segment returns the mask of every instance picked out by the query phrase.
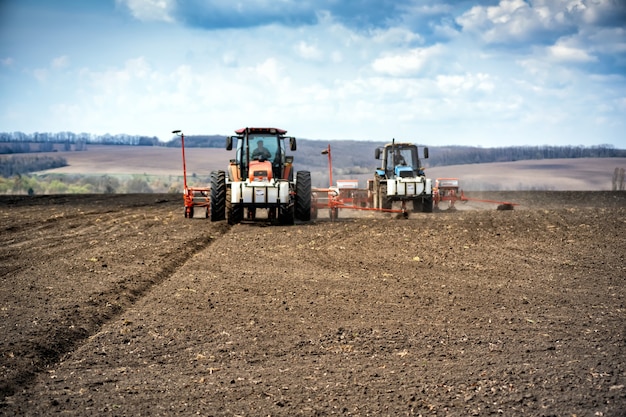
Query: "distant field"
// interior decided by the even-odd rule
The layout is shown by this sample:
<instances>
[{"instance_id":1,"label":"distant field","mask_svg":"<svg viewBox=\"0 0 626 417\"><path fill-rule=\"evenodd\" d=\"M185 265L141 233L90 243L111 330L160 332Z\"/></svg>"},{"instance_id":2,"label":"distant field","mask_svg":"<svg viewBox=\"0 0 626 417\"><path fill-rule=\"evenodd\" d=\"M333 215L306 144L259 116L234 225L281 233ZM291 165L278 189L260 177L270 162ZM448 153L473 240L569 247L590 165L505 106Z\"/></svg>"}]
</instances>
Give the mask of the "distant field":
<instances>
[{"instance_id":1,"label":"distant field","mask_svg":"<svg viewBox=\"0 0 626 417\"><path fill-rule=\"evenodd\" d=\"M455 177L461 180L462 188L469 190L611 190L613 171L617 167L626 169L626 158L584 158L580 159L557 159L447 166L428 169L427 174L430 178ZM183 173L181 149L152 147L108 146L90 145L86 152L56 152L50 155L65 157L70 166L47 171L51 173L107 175L135 174L179 176ZM234 156L234 152L215 148L186 148L186 163L188 176L195 174L199 176L209 175L211 171L226 168L229 159ZM298 164L296 151L296 169L312 170L314 186L328 185L327 171ZM335 175L333 179L358 178L363 188L369 175L344 176ZM372 158L372 173L377 162ZM342 155L333 155L338 161Z\"/></svg>"},{"instance_id":2,"label":"distant field","mask_svg":"<svg viewBox=\"0 0 626 417\"><path fill-rule=\"evenodd\" d=\"M431 178L452 177L461 179L462 188L469 190L533 190L576 191L593 190L600 191L612 189L612 183L613 173L616 167L626 169L626 158L582 158L578 159L558 159L519 161L514 162L448 166L429 169L428 174Z\"/></svg>"}]
</instances>

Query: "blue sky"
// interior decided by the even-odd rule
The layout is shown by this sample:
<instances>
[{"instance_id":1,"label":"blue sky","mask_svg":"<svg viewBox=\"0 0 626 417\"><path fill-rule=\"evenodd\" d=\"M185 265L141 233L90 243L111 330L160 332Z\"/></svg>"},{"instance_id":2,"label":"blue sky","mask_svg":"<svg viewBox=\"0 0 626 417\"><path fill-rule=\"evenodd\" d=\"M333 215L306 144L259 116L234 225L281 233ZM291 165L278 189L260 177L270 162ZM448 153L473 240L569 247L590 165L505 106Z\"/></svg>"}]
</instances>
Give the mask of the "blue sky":
<instances>
[{"instance_id":1,"label":"blue sky","mask_svg":"<svg viewBox=\"0 0 626 417\"><path fill-rule=\"evenodd\" d=\"M375 0L0 0L0 131L146 134L168 141L174 128L192 134L229 134L243 126L277 126L295 136L308 139L403 140L430 145L512 146L517 145L611 145L626 149L626 2L622 0L507 0L497 1Z\"/></svg>"}]
</instances>

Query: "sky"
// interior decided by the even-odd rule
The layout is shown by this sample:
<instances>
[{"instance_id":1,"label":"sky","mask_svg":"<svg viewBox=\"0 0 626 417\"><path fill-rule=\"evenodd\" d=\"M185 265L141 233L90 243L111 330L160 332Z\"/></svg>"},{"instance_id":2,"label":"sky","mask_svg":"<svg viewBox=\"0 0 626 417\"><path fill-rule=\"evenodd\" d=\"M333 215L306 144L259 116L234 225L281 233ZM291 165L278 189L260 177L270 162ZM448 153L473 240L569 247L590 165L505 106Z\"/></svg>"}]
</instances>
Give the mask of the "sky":
<instances>
[{"instance_id":1,"label":"sky","mask_svg":"<svg viewBox=\"0 0 626 417\"><path fill-rule=\"evenodd\" d=\"M518 146L585 146L610 145L626 150L626 0L503 0L499 1L405 0L0 0L0 132L62 132L156 136L164 142L173 138L172 130L181 129L185 135L228 135L245 126L279 127L303 139L379 141L401 140L433 146L460 145L487 147Z\"/></svg>"}]
</instances>

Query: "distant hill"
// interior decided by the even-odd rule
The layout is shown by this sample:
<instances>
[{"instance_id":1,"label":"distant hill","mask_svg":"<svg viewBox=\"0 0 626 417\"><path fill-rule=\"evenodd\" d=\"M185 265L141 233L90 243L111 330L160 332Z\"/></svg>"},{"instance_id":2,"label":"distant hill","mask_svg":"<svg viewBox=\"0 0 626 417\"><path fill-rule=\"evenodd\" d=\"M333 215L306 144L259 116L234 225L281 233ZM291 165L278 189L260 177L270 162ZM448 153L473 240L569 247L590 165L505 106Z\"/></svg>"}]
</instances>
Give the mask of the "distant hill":
<instances>
[{"instance_id":1,"label":"distant hill","mask_svg":"<svg viewBox=\"0 0 626 417\"><path fill-rule=\"evenodd\" d=\"M609 190L614 169L626 167L626 150L607 145L591 146L523 146L492 148L461 146L429 146L430 158L421 160L429 177L460 177L466 189L487 190ZM54 134L38 133L30 135L16 132L0 134L0 175L7 177L33 172L86 175L167 175L173 179L182 177L182 157L180 136L164 143L150 137L125 135L94 135L65 132ZM363 188L379 163L374 158L374 150L390 141L322 140L298 139L297 149L294 153L296 170L306 170L312 173L314 186L328 186L328 156L321 153L330 146L332 157L333 179L358 179ZM190 181L204 182L212 170L225 169L235 151L225 151L225 136L216 135L185 136L187 170ZM421 156L423 144L419 144Z\"/></svg>"},{"instance_id":2,"label":"distant hill","mask_svg":"<svg viewBox=\"0 0 626 417\"><path fill-rule=\"evenodd\" d=\"M430 146L430 159L421 162L428 167L481 163L570 158L589 158L626 157L626 149L617 149L611 145L601 145L588 147L580 146L520 146L488 148L465 146L434 146L430 144L417 144L421 146ZM0 154L83 151L90 146L129 146L145 148L154 147L181 148L181 137L174 135L169 142L162 142L153 137L120 134L116 135L93 135L85 133L75 134L70 132L25 134L20 132L0 133ZM318 154L330 144L334 158L333 162L338 169L355 174L370 170L373 162L374 149L385 144L391 140L377 141L335 140L330 141L305 139L298 138L298 162L309 167L322 167L326 161ZM223 149L225 145L225 135L190 135L185 137L185 147L189 149Z\"/></svg>"},{"instance_id":3,"label":"distant hill","mask_svg":"<svg viewBox=\"0 0 626 417\"><path fill-rule=\"evenodd\" d=\"M472 190L610 190L614 168L626 168L626 157L609 158L569 158L440 166L427 168L426 173L429 178L456 177L461 179L462 188ZM121 175L166 176L179 182L183 174L181 148L112 146L99 145L88 147L86 151L78 152L74 151L46 153L41 156L54 155L67 160L67 166L38 172L38 174L95 175ZM333 171L333 179L358 179L361 187L366 187L367 179L372 178L377 162L374 158L374 146L364 146L363 142L351 143L342 141L341 145L331 144ZM186 150L186 164L189 182L205 186L211 171L225 169L234 152L215 148L194 148ZM328 142L314 141L300 141L294 154L296 170L311 170L314 187L328 187L328 157L320 153L328 146ZM435 157L436 149L431 149L431 158ZM8 156L0 156L1 163ZM355 161L360 164L357 169Z\"/></svg>"}]
</instances>

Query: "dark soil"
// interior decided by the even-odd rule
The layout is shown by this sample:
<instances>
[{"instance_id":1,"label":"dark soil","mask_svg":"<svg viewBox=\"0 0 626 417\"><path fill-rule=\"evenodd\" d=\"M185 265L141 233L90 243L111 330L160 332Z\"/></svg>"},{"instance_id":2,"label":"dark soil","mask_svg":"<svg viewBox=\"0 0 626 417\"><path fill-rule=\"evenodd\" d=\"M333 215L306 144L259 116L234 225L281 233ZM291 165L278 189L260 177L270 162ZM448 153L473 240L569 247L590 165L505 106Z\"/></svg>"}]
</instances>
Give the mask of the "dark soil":
<instances>
[{"instance_id":1,"label":"dark soil","mask_svg":"<svg viewBox=\"0 0 626 417\"><path fill-rule=\"evenodd\" d=\"M390 214L342 210L338 222L322 218L308 224L268 227L264 223L229 225L200 218L184 219L181 195L120 195L0 197L0 415L200 415L204 416L385 415L626 416L626 192L515 192L476 194L478 198L521 203L511 211L498 211L495 204L469 202L453 212L411 214L407 220Z\"/></svg>"}]
</instances>

